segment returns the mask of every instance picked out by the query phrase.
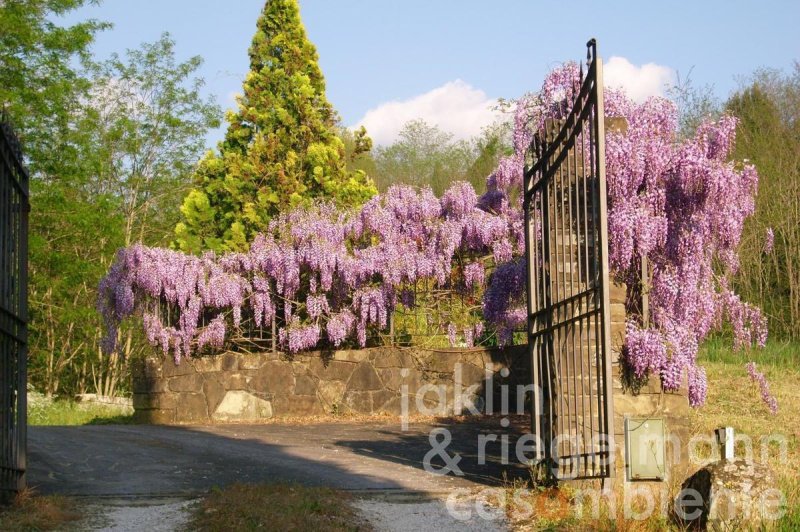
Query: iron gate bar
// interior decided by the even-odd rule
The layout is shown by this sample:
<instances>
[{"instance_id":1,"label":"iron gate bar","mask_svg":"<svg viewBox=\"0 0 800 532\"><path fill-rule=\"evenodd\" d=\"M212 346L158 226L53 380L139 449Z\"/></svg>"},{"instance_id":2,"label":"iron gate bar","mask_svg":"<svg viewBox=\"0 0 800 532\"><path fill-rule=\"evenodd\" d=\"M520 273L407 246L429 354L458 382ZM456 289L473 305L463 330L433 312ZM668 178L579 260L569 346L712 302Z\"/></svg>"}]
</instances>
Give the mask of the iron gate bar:
<instances>
[{"instance_id":1,"label":"iron gate bar","mask_svg":"<svg viewBox=\"0 0 800 532\"><path fill-rule=\"evenodd\" d=\"M559 478L607 478L613 476L613 402L611 390L610 331L608 281L607 234L602 75L602 62L596 52L596 42L592 39L587 45L588 70L585 79L581 70L580 86L567 117L559 123L548 120L532 141L533 164L524 172L524 203L528 299L528 333L533 383L541 390L541 396L534 394L532 429L538 440L537 458L551 465L553 474Z\"/></svg>"}]
</instances>

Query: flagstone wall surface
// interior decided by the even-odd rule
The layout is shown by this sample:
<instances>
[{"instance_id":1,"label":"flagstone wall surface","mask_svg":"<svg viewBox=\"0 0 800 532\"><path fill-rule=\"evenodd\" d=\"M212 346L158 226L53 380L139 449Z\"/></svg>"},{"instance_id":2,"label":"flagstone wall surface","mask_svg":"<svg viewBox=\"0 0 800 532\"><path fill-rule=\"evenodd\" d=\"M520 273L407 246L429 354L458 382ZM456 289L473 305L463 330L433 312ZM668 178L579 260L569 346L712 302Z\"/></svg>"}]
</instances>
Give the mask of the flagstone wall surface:
<instances>
[{"instance_id":1,"label":"flagstone wall surface","mask_svg":"<svg viewBox=\"0 0 800 532\"><path fill-rule=\"evenodd\" d=\"M432 350L391 347L325 352L314 351L290 356L280 353L227 353L184 360L178 365L158 355L153 355L137 363L134 369L134 405L138 421L153 423L205 423L219 421L251 421L278 416L305 416L342 413L377 414L402 414L404 396L408 413L464 414L485 411L488 403L498 396L494 411L501 407L499 396L503 384L516 391L515 385L530 382L530 374L525 345L501 349L474 349ZM510 408L516 408L516 393L512 393ZM492 391L492 400L487 400L487 385Z\"/></svg>"}]
</instances>

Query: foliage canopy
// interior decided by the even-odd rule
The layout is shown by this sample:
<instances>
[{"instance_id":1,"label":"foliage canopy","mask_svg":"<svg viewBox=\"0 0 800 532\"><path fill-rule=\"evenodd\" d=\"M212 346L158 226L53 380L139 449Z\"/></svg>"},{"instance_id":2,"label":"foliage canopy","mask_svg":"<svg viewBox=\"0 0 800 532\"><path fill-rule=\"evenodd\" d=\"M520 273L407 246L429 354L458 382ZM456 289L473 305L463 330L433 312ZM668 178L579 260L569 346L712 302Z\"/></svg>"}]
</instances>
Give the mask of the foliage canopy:
<instances>
[{"instance_id":1,"label":"foliage canopy","mask_svg":"<svg viewBox=\"0 0 800 532\"><path fill-rule=\"evenodd\" d=\"M751 82L731 97L726 104L727 110L739 117L736 141L733 152L735 158L749 160L758 167L761 177L756 204L756 214L745 226L741 252L741 269L736 278L736 285L747 298L760 302L770 320L772 331L785 338L800 339L800 64L796 64L793 71L787 74L769 70L757 72Z\"/></svg>"}]
</instances>

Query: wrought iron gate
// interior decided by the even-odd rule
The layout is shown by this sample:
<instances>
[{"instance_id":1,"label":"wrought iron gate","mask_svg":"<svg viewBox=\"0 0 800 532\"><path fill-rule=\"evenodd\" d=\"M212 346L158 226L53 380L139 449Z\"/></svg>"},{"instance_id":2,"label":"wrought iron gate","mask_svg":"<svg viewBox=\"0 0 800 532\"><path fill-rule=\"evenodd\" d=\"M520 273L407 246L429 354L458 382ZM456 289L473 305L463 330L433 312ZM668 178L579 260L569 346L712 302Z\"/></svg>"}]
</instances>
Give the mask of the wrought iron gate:
<instances>
[{"instance_id":1,"label":"wrought iron gate","mask_svg":"<svg viewBox=\"0 0 800 532\"><path fill-rule=\"evenodd\" d=\"M597 55L595 40L587 42L587 72L584 79L582 66L580 87L573 101L565 102L565 109L571 109L563 120L550 121L534 137L524 175L524 206L526 237L529 348L534 384L539 392L534 394L532 429L539 443L539 457L557 479L604 478L613 477L613 409L611 388L610 331L609 311L602 63Z\"/></svg>"},{"instance_id":2,"label":"wrought iron gate","mask_svg":"<svg viewBox=\"0 0 800 532\"><path fill-rule=\"evenodd\" d=\"M29 204L28 187L28 174L23 166L20 146L5 116L0 113L0 417L0 499L7 499L25 486L26 451L27 341L27 249Z\"/></svg>"}]
</instances>

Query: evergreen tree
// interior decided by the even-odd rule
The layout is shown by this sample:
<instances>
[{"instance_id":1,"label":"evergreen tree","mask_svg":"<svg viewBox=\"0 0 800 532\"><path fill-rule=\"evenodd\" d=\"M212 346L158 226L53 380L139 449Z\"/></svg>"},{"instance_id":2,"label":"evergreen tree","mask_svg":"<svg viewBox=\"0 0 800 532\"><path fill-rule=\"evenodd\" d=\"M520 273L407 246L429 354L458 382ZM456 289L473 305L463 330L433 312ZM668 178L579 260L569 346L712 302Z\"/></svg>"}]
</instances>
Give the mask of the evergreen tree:
<instances>
[{"instance_id":1,"label":"evergreen tree","mask_svg":"<svg viewBox=\"0 0 800 532\"><path fill-rule=\"evenodd\" d=\"M257 30L249 50L250 70L243 84L243 95L238 98L238 111L227 115L229 126L218 153L208 152L200 163L195 176L195 187L186 197L181 208L183 221L176 226L176 243L183 251L196 252L207 249L220 251L245 249L256 233L265 229L268 220L280 211L324 196L343 204L358 205L376 193L375 187L363 171L349 172L346 167L344 145L335 130L336 114L325 96L325 87L315 48L306 36L296 0L268 0L257 22Z\"/></svg>"}]
</instances>

